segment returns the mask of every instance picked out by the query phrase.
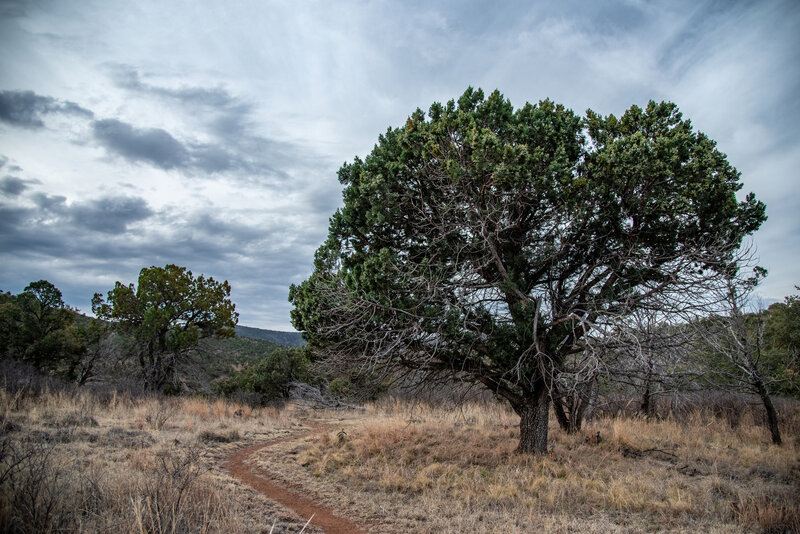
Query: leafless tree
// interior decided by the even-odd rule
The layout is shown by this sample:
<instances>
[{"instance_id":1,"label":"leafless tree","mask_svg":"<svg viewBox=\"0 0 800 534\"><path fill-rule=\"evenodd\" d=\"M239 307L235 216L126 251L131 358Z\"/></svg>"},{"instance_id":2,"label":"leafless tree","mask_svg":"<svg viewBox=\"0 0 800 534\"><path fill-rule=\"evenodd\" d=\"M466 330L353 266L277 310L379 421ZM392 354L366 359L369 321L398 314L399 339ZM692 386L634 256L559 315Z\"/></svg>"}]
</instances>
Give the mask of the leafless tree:
<instances>
[{"instance_id":1,"label":"leafless tree","mask_svg":"<svg viewBox=\"0 0 800 534\"><path fill-rule=\"evenodd\" d=\"M738 270L731 270L716 288L720 308L705 320L693 322L694 330L708 351L706 372L709 381L756 394L762 403L773 443L782 444L777 414L770 392L771 382L764 369L763 335L764 331L763 314L754 301L753 291L767 272L763 269L743 262Z\"/></svg>"}]
</instances>

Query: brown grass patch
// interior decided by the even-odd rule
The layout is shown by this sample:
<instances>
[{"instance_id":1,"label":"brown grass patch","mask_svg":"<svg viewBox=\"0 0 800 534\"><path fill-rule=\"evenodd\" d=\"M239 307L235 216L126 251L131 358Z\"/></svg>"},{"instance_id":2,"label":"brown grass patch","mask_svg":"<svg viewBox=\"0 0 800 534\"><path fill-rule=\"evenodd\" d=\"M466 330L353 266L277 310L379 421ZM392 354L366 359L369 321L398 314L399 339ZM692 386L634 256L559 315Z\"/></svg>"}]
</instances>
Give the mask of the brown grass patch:
<instances>
[{"instance_id":1,"label":"brown grass patch","mask_svg":"<svg viewBox=\"0 0 800 534\"><path fill-rule=\"evenodd\" d=\"M727 421L694 414L682 424L671 420L647 422L641 419L604 419L588 423L580 434L566 435L553 425L551 429L551 452L544 457L515 454L518 418L496 406L470 406L457 411L392 405L345 432L331 431L292 450L296 465L304 469L322 497L358 502L362 516L382 523L387 531L449 532L482 531L524 532L538 529L591 531L738 532L744 531L793 532L797 529L800 464L798 460L798 436L792 433L793 425L787 425L785 444L781 448L771 444L765 429L750 421L732 429ZM800 411L796 405L784 419L794 420ZM334 484L339 494L326 491L324 484ZM267 453L264 463L277 461Z\"/></svg>"},{"instance_id":2,"label":"brown grass patch","mask_svg":"<svg viewBox=\"0 0 800 534\"><path fill-rule=\"evenodd\" d=\"M295 517L230 479L220 465L229 452L247 442L270 439L288 425L292 416L270 409L260 410L234 403L190 398L139 397L115 393L98 396L86 390L30 392L19 390L12 393L0 388L0 532L121 532L154 533L267 532L276 520L275 532L299 532L307 519Z\"/></svg>"}]
</instances>

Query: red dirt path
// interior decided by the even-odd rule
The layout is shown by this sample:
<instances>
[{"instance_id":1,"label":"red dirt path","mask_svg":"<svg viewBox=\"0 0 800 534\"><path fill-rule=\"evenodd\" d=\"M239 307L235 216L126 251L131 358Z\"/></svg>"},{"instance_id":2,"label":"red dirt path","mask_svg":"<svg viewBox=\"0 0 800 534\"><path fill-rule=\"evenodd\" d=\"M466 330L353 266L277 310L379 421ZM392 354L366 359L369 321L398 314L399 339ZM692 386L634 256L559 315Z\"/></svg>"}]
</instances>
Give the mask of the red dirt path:
<instances>
[{"instance_id":1,"label":"red dirt path","mask_svg":"<svg viewBox=\"0 0 800 534\"><path fill-rule=\"evenodd\" d=\"M327 534L366 534L365 530L355 523L347 519L334 515L333 510L308 498L301 496L282 486L265 471L255 466L246 464L246 460L260 449L284 442L301 438L321 432L325 428L316 428L307 432L276 439L245 447L236 451L227 460L227 470L232 476L252 487L271 500L275 501L297 513L302 518L312 518L311 524L320 527Z\"/></svg>"}]
</instances>

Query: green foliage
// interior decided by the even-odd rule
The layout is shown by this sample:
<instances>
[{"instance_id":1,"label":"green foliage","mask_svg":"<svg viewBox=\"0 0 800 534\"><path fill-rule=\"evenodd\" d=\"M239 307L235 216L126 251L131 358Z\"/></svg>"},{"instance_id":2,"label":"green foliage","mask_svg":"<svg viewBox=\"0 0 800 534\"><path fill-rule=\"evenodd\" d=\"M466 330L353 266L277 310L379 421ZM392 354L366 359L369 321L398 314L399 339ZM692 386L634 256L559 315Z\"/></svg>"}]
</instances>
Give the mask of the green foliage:
<instances>
[{"instance_id":1,"label":"green foliage","mask_svg":"<svg viewBox=\"0 0 800 534\"><path fill-rule=\"evenodd\" d=\"M773 389L776 394L800 397L800 296L796 295L786 296L783 303L776 303L770 306L766 313L766 335L765 345L774 382Z\"/></svg>"},{"instance_id":2,"label":"green foliage","mask_svg":"<svg viewBox=\"0 0 800 534\"><path fill-rule=\"evenodd\" d=\"M196 372L198 383L186 383L189 388L205 392L210 392L210 386L214 380L230 375L236 369L240 369L244 366L251 365L272 353L272 352L280 347L267 341L237 337L231 338L205 338L197 348L192 369Z\"/></svg>"},{"instance_id":3,"label":"green foliage","mask_svg":"<svg viewBox=\"0 0 800 534\"><path fill-rule=\"evenodd\" d=\"M328 391L334 396L342 398L350 398L350 396L354 394L356 387L350 379L349 377L336 377L329 382L328 387Z\"/></svg>"},{"instance_id":4,"label":"green foliage","mask_svg":"<svg viewBox=\"0 0 800 534\"><path fill-rule=\"evenodd\" d=\"M783 303L775 303L768 308L769 316L768 332L775 347L781 349L785 349L797 355L800 351L800 295L786 296ZM796 286L796 289L800 289L800 287Z\"/></svg>"},{"instance_id":5,"label":"green foliage","mask_svg":"<svg viewBox=\"0 0 800 534\"><path fill-rule=\"evenodd\" d=\"M700 331L708 331L709 335L704 342L699 343L693 359L705 366L703 386L730 390L741 389L758 394L757 382L761 381L767 394L800 397L800 342L800 299L796 296L786 296L783 303L775 303L767 309L743 314L737 307L725 315L713 316L700 323ZM720 325L725 326L720 334Z\"/></svg>"},{"instance_id":6,"label":"green foliage","mask_svg":"<svg viewBox=\"0 0 800 534\"><path fill-rule=\"evenodd\" d=\"M459 99L414 112L403 127L388 129L365 160L357 159L339 169L345 205L331 217L328 238L315 255L315 271L307 281L290 288L293 323L314 349L332 358L369 358L381 365L439 374L446 372L480 383L507 399L519 413L530 413L535 403L547 402L547 385L569 355L581 350L581 339L596 323L620 317L645 302L686 289L725 269L743 237L755 231L765 219L765 206L751 195L738 202L739 174L706 136L695 132L673 103L650 103L644 110L634 105L620 118L588 112L584 118L549 100L515 109L497 90L488 96L470 87Z\"/></svg>"},{"instance_id":7,"label":"green foliage","mask_svg":"<svg viewBox=\"0 0 800 534\"><path fill-rule=\"evenodd\" d=\"M329 393L335 397L346 400L359 402L376 400L382 395L389 391L392 384L391 380L387 378L381 379L380 377L368 372L364 372L354 371L347 375L336 376L329 381L327 387Z\"/></svg>"},{"instance_id":8,"label":"green foliage","mask_svg":"<svg viewBox=\"0 0 800 534\"><path fill-rule=\"evenodd\" d=\"M196 278L184 267L169 265L162 268L155 266L141 270L138 281L138 287L117 282L105 299L97 292L92 299L92 310L98 317L111 322L122 332L137 341L137 354L145 386L151 389L162 389L171 381L170 388L174 390L179 382L175 374L177 362L197 345L201 338L210 336L221 337L232 337L238 317L234 305L230 300L230 286L227 281L220 282L202 275Z\"/></svg>"},{"instance_id":9,"label":"green foliage","mask_svg":"<svg viewBox=\"0 0 800 534\"><path fill-rule=\"evenodd\" d=\"M80 360L87 348L88 341L85 334L85 327L75 325L76 312L64 304L60 290L46 280L39 280L28 285L22 293L15 295L8 293L0 293L0 342L4 351L3 356L23 361L41 370L60 374Z\"/></svg>"},{"instance_id":10,"label":"green foliage","mask_svg":"<svg viewBox=\"0 0 800 534\"><path fill-rule=\"evenodd\" d=\"M294 381L306 381L308 377L307 367L308 363L302 350L288 347L280 347L254 364L230 376L219 380L212 385L215 393L226 396L230 396L238 392L244 392L256 394L265 402L286 398L289 392L289 384Z\"/></svg>"},{"instance_id":11,"label":"green foliage","mask_svg":"<svg viewBox=\"0 0 800 534\"><path fill-rule=\"evenodd\" d=\"M206 363L214 363L214 361L227 366L245 363L253 363L268 355L281 346L265 340L251 339L237 336L232 338L207 338L201 343L200 351L208 361ZM226 356L233 356L233 358L226 360Z\"/></svg>"},{"instance_id":12,"label":"green foliage","mask_svg":"<svg viewBox=\"0 0 800 534\"><path fill-rule=\"evenodd\" d=\"M109 343L111 334L107 325L97 319L89 319L75 324L72 330L72 336L81 350L73 352L71 358L67 359L62 367L56 374L67 380L83 385L94 375L96 363L109 356L106 349L114 343Z\"/></svg>"}]
</instances>

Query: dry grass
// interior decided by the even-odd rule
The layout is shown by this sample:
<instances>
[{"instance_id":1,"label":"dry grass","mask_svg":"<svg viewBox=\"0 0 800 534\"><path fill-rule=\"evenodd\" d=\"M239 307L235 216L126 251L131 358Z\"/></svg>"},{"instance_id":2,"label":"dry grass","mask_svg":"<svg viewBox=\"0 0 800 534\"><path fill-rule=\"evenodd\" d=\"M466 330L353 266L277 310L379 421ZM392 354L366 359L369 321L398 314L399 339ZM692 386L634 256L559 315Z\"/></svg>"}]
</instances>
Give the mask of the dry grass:
<instances>
[{"instance_id":1,"label":"dry grass","mask_svg":"<svg viewBox=\"0 0 800 534\"><path fill-rule=\"evenodd\" d=\"M332 506L349 506L351 513L377 525L375 532L525 532L539 530L558 532L796 532L800 527L800 465L798 458L800 407L784 414L785 445L779 448L770 443L767 431L750 419L732 430L727 422L697 412L682 423L669 420L650 422L640 419L603 419L589 423L579 435L567 435L551 427L551 452L545 456L524 456L513 453L518 437L518 417L496 406L469 406L458 411L388 405L354 427L332 430L313 440L264 452L263 461L274 465L279 455L296 459L284 472L314 490Z\"/></svg>"},{"instance_id":2,"label":"dry grass","mask_svg":"<svg viewBox=\"0 0 800 534\"><path fill-rule=\"evenodd\" d=\"M304 411L296 407L255 409L247 405L196 398L152 398L113 393L99 396L86 391L47 391L36 394L0 391L0 532L268 532L277 519L273 533L300 532L307 518L298 518L231 479L221 467L228 454L240 446L296 432L322 422L330 429L315 436L281 443L261 451L256 461L303 493L364 524L373 532L771 532L795 532L800 528L800 462L800 407L795 403L782 404L783 447L771 445L767 430L745 412L734 427L725 419L706 412L694 412L682 421L608 417L588 423L580 434L568 435L551 426L549 455L534 457L515 454L519 418L499 405L483 404L448 409L390 401L374 406L363 416Z\"/></svg>"},{"instance_id":3,"label":"dry grass","mask_svg":"<svg viewBox=\"0 0 800 534\"><path fill-rule=\"evenodd\" d=\"M87 391L45 391L34 395L24 389L11 393L0 388L0 532L127 532L146 533L267 532L275 521L275 532L299 532L305 522L234 481L221 469L228 452L244 444L281 435L295 425L290 414L220 401L209 402L203 399L139 397L113 393L102 398Z\"/></svg>"}]
</instances>

